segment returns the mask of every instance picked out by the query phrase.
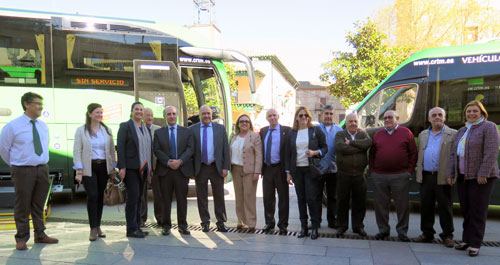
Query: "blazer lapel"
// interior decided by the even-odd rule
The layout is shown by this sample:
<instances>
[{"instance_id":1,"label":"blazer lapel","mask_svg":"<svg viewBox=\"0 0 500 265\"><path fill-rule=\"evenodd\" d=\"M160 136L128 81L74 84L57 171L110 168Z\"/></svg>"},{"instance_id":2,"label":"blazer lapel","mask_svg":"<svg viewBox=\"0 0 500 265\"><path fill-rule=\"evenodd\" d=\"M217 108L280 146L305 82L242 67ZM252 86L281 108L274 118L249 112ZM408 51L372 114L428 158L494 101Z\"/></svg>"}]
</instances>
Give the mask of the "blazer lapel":
<instances>
[{"instance_id":1,"label":"blazer lapel","mask_svg":"<svg viewBox=\"0 0 500 265\"><path fill-rule=\"evenodd\" d=\"M283 146L284 148L285 136L285 132L283 126L280 125L280 150Z\"/></svg>"},{"instance_id":2,"label":"blazer lapel","mask_svg":"<svg viewBox=\"0 0 500 265\"><path fill-rule=\"evenodd\" d=\"M108 153L112 153L110 151L111 149L109 143L108 137L110 137L107 133L105 128L103 127L105 126L101 126L100 128L101 132L104 137L105 141L105 147L106 155L105 153L106 157Z\"/></svg>"},{"instance_id":3,"label":"blazer lapel","mask_svg":"<svg viewBox=\"0 0 500 265\"><path fill-rule=\"evenodd\" d=\"M132 121L131 119L129 122L129 128L131 132L133 139L136 145L137 150L139 150L138 138L134 123L133 119Z\"/></svg>"}]
</instances>

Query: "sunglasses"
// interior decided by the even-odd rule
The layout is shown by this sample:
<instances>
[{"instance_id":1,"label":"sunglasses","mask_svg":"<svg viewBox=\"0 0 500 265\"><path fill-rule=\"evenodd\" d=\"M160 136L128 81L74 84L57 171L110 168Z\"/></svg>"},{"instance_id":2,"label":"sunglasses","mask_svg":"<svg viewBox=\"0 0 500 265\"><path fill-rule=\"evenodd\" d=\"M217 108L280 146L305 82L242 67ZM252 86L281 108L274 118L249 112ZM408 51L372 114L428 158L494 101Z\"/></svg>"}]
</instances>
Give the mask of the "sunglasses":
<instances>
[{"instance_id":1,"label":"sunglasses","mask_svg":"<svg viewBox=\"0 0 500 265\"><path fill-rule=\"evenodd\" d=\"M394 119L394 116L386 116L382 119L386 120L390 120Z\"/></svg>"},{"instance_id":2,"label":"sunglasses","mask_svg":"<svg viewBox=\"0 0 500 265\"><path fill-rule=\"evenodd\" d=\"M248 124L251 122L247 120L240 120L239 123L242 124Z\"/></svg>"},{"instance_id":3,"label":"sunglasses","mask_svg":"<svg viewBox=\"0 0 500 265\"><path fill-rule=\"evenodd\" d=\"M307 118L310 116L307 114L299 114L298 117L301 118Z\"/></svg>"}]
</instances>

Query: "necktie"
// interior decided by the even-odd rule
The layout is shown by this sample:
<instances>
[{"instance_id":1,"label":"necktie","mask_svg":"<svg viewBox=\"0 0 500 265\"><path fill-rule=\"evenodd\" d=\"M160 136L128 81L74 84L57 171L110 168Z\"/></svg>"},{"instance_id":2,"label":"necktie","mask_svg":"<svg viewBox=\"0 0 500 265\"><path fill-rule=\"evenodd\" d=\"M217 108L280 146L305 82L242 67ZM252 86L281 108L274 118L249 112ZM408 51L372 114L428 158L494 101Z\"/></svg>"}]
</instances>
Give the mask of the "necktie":
<instances>
[{"instance_id":1,"label":"necktie","mask_svg":"<svg viewBox=\"0 0 500 265\"><path fill-rule=\"evenodd\" d=\"M171 130L170 135L170 144L171 154L174 159L177 159L176 145L176 141L174 131L174 129L176 128L172 127L169 129Z\"/></svg>"},{"instance_id":2,"label":"necktie","mask_svg":"<svg viewBox=\"0 0 500 265\"><path fill-rule=\"evenodd\" d=\"M202 149L202 162L206 164L208 164L208 147L207 149L208 142L207 137L208 139L207 132L208 125L203 125L203 132Z\"/></svg>"},{"instance_id":3,"label":"necktie","mask_svg":"<svg viewBox=\"0 0 500 265\"><path fill-rule=\"evenodd\" d=\"M36 127L35 122L34 120L30 120L33 126L32 125L33 131L33 140L35 153L39 156L43 153L43 152L42 148L39 134Z\"/></svg>"},{"instance_id":4,"label":"necktie","mask_svg":"<svg viewBox=\"0 0 500 265\"><path fill-rule=\"evenodd\" d=\"M275 129L270 129L269 135L267 140L266 149L266 165L270 166L271 164L271 156L272 138L272 134Z\"/></svg>"}]
</instances>

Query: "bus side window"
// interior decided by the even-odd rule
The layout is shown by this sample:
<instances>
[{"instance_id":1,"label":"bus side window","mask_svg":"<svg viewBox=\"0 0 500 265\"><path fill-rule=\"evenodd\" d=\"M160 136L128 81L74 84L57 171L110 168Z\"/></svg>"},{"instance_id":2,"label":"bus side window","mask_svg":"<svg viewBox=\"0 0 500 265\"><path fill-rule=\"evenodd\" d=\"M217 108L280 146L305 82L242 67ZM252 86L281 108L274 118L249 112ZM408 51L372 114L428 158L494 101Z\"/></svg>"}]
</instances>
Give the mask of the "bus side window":
<instances>
[{"instance_id":1,"label":"bus side window","mask_svg":"<svg viewBox=\"0 0 500 265\"><path fill-rule=\"evenodd\" d=\"M463 126L464 122L464 117L462 117L463 107L469 102L473 100L477 100L482 102L488 112L488 120L496 123L500 123L500 74L489 76L468 78L440 81L438 104L446 110L447 115L446 124L453 128L459 128ZM432 86L436 87L435 81Z\"/></svg>"},{"instance_id":2,"label":"bus side window","mask_svg":"<svg viewBox=\"0 0 500 265\"><path fill-rule=\"evenodd\" d=\"M47 78L50 60L50 38L48 33L49 27L49 21L33 19L0 17L0 24L2 27L2 33L0 37L0 85L13 86L49 86L51 78Z\"/></svg>"}]
</instances>

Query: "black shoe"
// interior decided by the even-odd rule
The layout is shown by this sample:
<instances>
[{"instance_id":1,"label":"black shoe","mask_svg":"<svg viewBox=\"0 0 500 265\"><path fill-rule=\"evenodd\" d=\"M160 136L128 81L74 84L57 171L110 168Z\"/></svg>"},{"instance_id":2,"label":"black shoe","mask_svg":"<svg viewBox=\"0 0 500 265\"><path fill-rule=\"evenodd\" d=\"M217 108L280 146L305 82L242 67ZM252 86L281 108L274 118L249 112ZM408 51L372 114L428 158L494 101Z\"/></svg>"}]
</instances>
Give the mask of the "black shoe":
<instances>
[{"instance_id":1,"label":"black shoe","mask_svg":"<svg viewBox=\"0 0 500 265\"><path fill-rule=\"evenodd\" d=\"M131 232L127 232L126 235L127 237L138 238L144 238L145 236L143 232L142 234L142 232L138 230L138 231Z\"/></svg>"},{"instance_id":2,"label":"black shoe","mask_svg":"<svg viewBox=\"0 0 500 265\"><path fill-rule=\"evenodd\" d=\"M149 232L148 231L144 231L141 229L139 229L140 232L144 234L144 236L148 236L149 234Z\"/></svg>"},{"instance_id":3,"label":"black shoe","mask_svg":"<svg viewBox=\"0 0 500 265\"><path fill-rule=\"evenodd\" d=\"M273 230L274 230L274 225L267 225L261 230L265 233L267 233Z\"/></svg>"},{"instance_id":4,"label":"black shoe","mask_svg":"<svg viewBox=\"0 0 500 265\"><path fill-rule=\"evenodd\" d=\"M346 228L338 228L336 232L336 235L339 236L343 236L344 234L347 230Z\"/></svg>"},{"instance_id":5,"label":"black shoe","mask_svg":"<svg viewBox=\"0 0 500 265\"><path fill-rule=\"evenodd\" d=\"M468 252L468 254L470 257L474 257L479 255L479 248L475 250L470 249Z\"/></svg>"},{"instance_id":6,"label":"black shoe","mask_svg":"<svg viewBox=\"0 0 500 265\"><path fill-rule=\"evenodd\" d=\"M389 236L391 234L384 232L380 232L382 233L379 233L375 235L375 239L380 240L385 238Z\"/></svg>"},{"instance_id":7,"label":"black shoe","mask_svg":"<svg viewBox=\"0 0 500 265\"><path fill-rule=\"evenodd\" d=\"M406 236L408 235L401 234L399 235L398 236L399 240L403 242L410 242L410 239Z\"/></svg>"},{"instance_id":8,"label":"black shoe","mask_svg":"<svg viewBox=\"0 0 500 265\"><path fill-rule=\"evenodd\" d=\"M217 227L217 231L220 232L226 232L228 231L228 227L227 227L223 224L218 224Z\"/></svg>"},{"instance_id":9,"label":"black shoe","mask_svg":"<svg viewBox=\"0 0 500 265\"><path fill-rule=\"evenodd\" d=\"M166 236L170 235L170 228L163 228L161 234L162 232L162 235Z\"/></svg>"},{"instance_id":10,"label":"black shoe","mask_svg":"<svg viewBox=\"0 0 500 265\"><path fill-rule=\"evenodd\" d=\"M328 222L328 227L334 229L338 228L337 227L335 219L334 221L330 222Z\"/></svg>"},{"instance_id":11,"label":"black shoe","mask_svg":"<svg viewBox=\"0 0 500 265\"><path fill-rule=\"evenodd\" d=\"M183 228L179 228L178 230L180 234L186 235L190 235L190 230L189 232L188 228L184 228L183 230Z\"/></svg>"},{"instance_id":12,"label":"black shoe","mask_svg":"<svg viewBox=\"0 0 500 265\"><path fill-rule=\"evenodd\" d=\"M356 229L352 229L354 230L352 231L360 236L367 236L367 234L365 230L363 229L365 228L358 228Z\"/></svg>"},{"instance_id":13,"label":"black shoe","mask_svg":"<svg viewBox=\"0 0 500 265\"><path fill-rule=\"evenodd\" d=\"M209 224L201 224L202 230L204 232L209 232L210 226Z\"/></svg>"},{"instance_id":14,"label":"black shoe","mask_svg":"<svg viewBox=\"0 0 500 265\"><path fill-rule=\"evenodd\" d=\"M469 244L467 243L463 243L459 244L454 247L456 250L460 250L462 251L466 250L469 246Z\"/></svg>"},{"instance_id":15,"label":"black shoe","mask_svg":"<svg viewBox=\"0 0 500 265\"><path fill-rule=\"evenodd\" d=\"M308 234L308 228L302 228L297 237L300 238L306 237Z\"/></svg>"},{"instance_id":16,"label":"black shoe","mask_svg":"<svg viewBox=\"0 0 500 265\"><path fill-rule=\"evenodd\" d=\"M319 235L318 233L318 229L312 229L311 234L311 239L313 240L317 239Z\"/></svg>"},{"instance_id":17,"label":"black shoe","mask_svg":"<svg viewBox=\"0 0 500 265\"><path fill-rule=\"evenodd\" d=\"M286 235L288 233L287 228L279 228L279 234L282 235Z\"/></svg>"}]
</instances>

